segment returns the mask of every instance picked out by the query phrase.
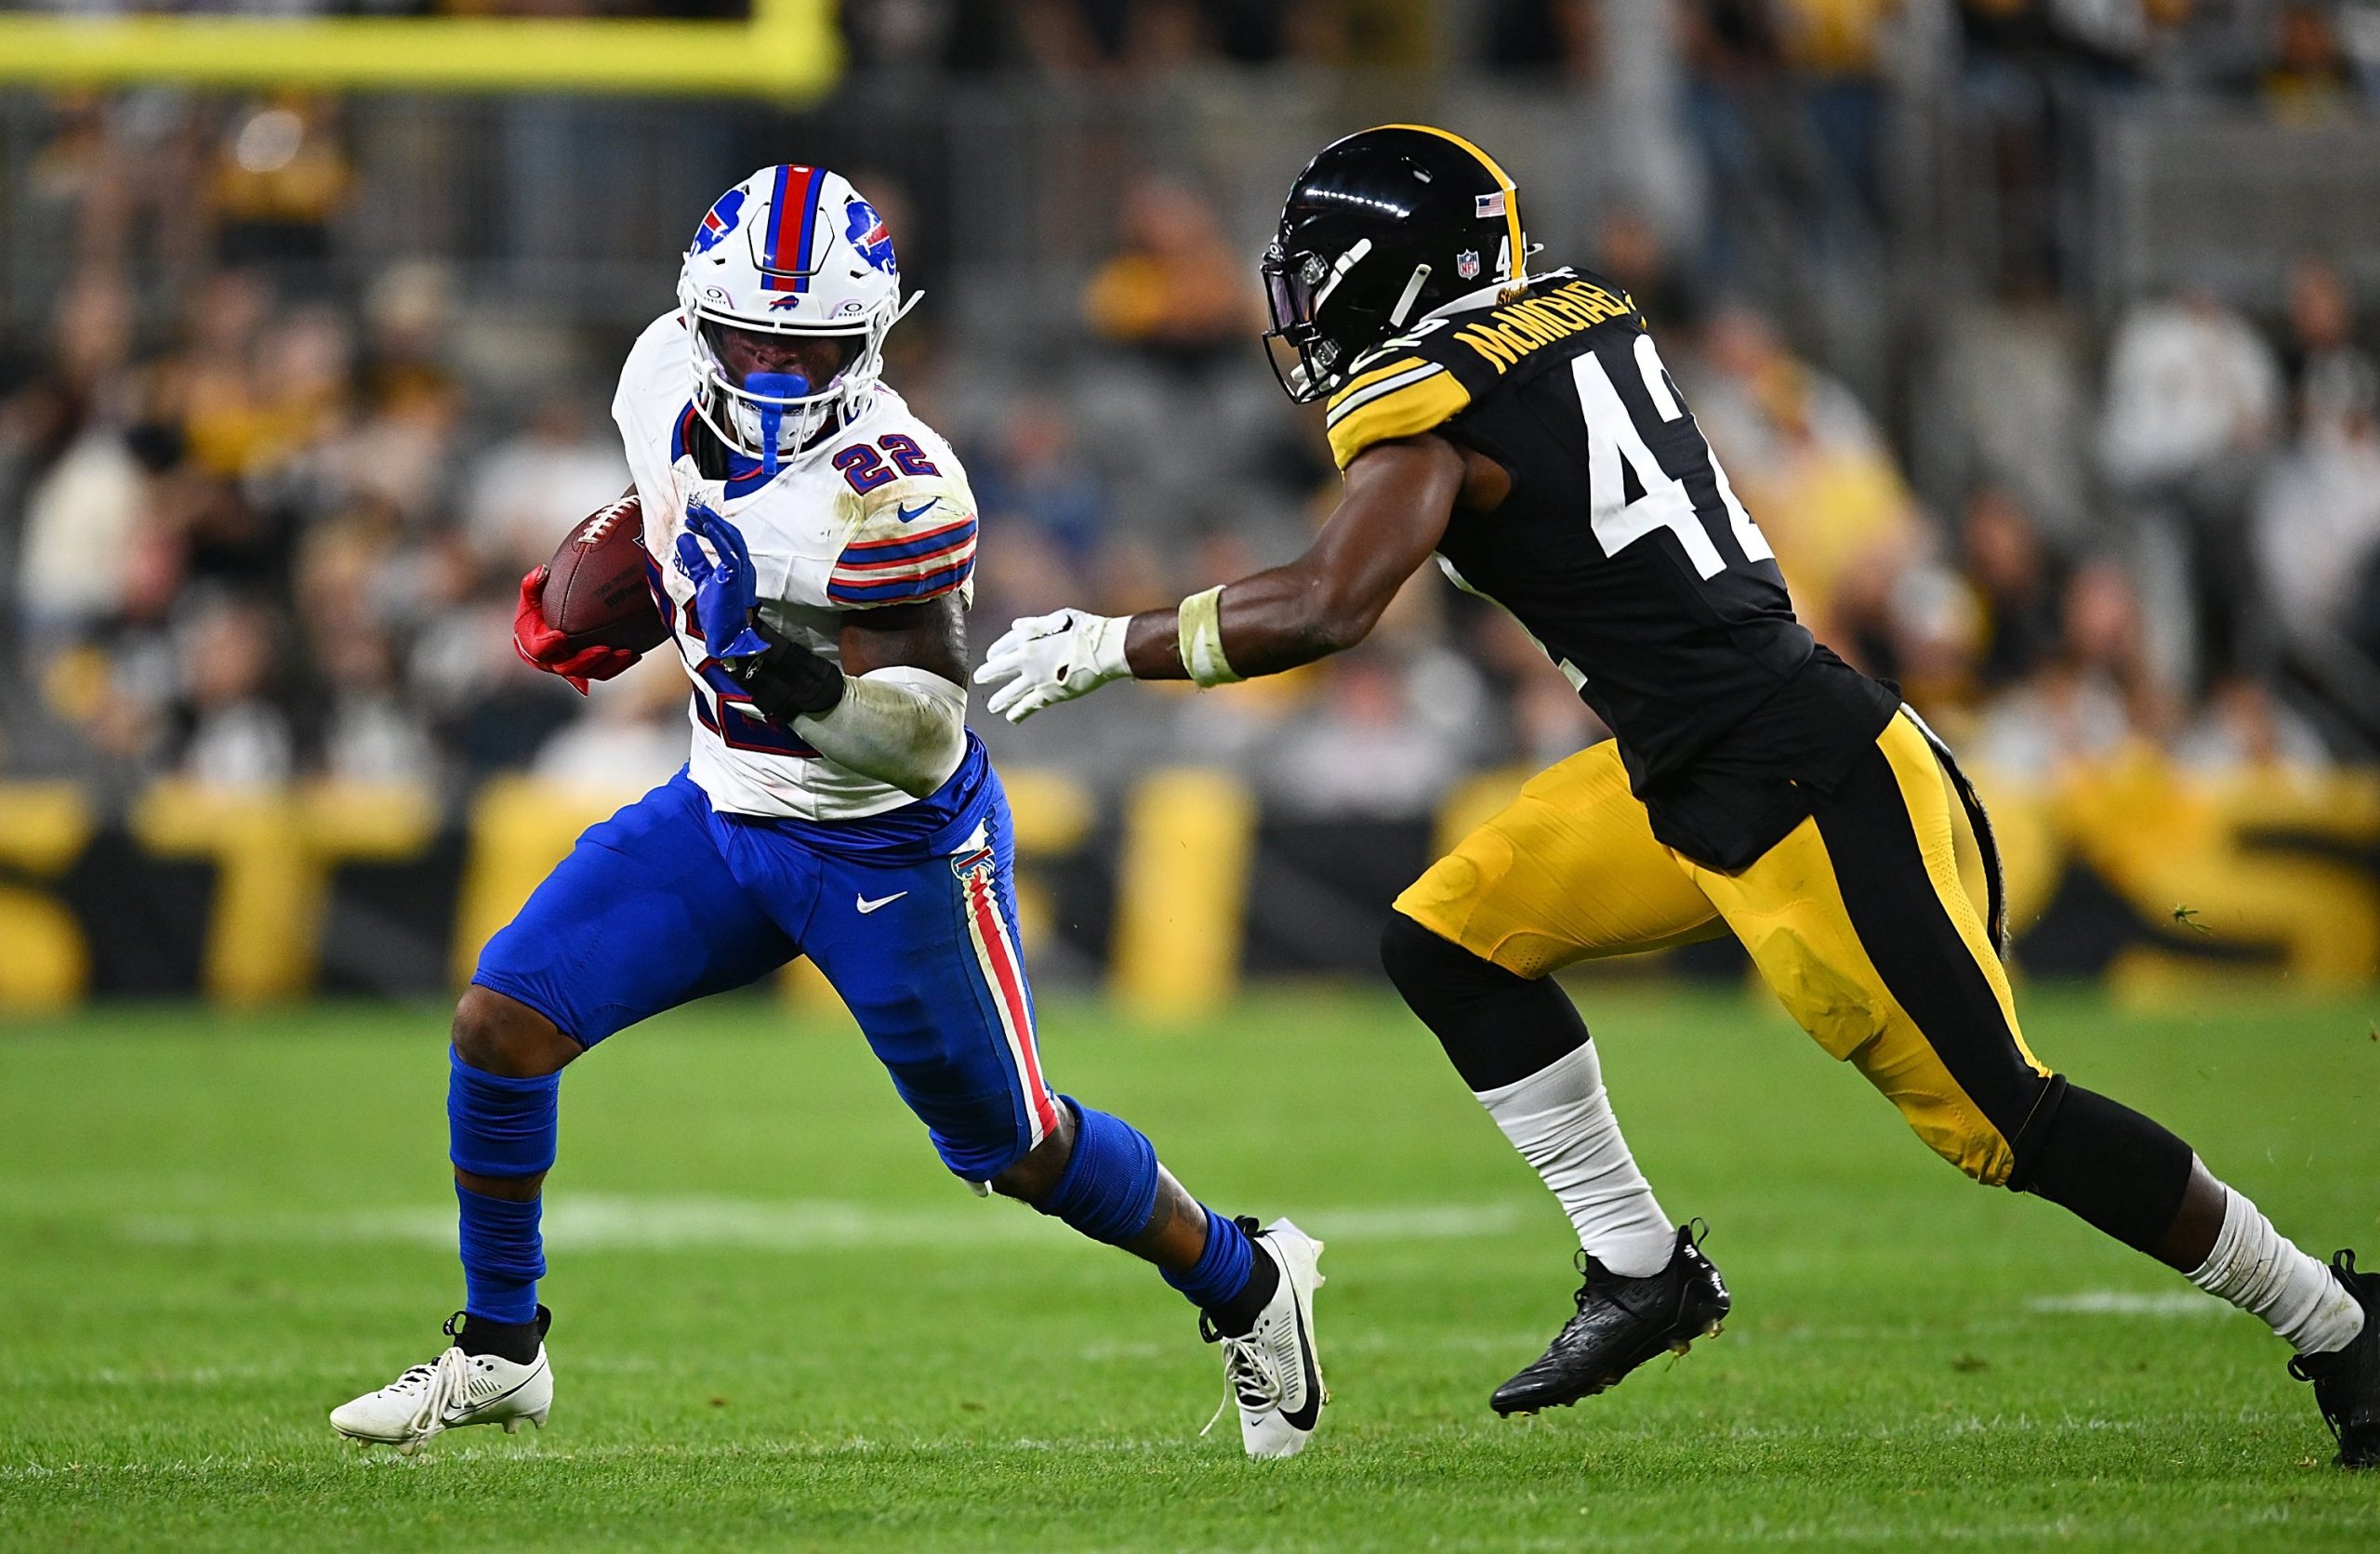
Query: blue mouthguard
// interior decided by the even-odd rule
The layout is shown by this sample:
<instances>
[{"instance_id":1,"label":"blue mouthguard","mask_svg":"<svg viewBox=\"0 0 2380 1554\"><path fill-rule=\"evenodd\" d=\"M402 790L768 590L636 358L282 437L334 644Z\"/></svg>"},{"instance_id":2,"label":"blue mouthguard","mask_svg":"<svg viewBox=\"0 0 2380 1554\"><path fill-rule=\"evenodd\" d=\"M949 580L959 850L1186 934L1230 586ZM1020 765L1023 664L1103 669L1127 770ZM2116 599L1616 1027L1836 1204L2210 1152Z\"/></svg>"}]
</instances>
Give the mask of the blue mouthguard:
<instances>
[{"instance_id":1,"label":"blue mouthguard","mask_svg":"<svg viewBox=\"0 0 2380 1554\"><path fill-rule=\"evenodd\" d=\"M806 397L813 391L806 376L798 373L755 373L747 375L743 386L747 393L768 400L784 400ZM763 403L758 406L760 423L763 473L773 480L779 470L778 439L784 410L780 405Z\"/></svg>"}]
</instances>

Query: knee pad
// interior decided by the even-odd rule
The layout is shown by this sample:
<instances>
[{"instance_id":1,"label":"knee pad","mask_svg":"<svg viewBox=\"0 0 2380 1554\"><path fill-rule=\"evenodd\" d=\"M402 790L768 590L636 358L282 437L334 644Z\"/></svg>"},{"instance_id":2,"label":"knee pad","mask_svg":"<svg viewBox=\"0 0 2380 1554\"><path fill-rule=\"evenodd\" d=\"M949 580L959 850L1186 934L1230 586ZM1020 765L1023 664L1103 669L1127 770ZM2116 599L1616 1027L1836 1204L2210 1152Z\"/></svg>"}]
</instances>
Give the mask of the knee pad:
<instances>
[{"instance_id":1,"label":"knee pad","mask_svg":"<svg viewBox=\"0 0 2380 1554\"><path fill-rule=\"evenodd\" d=\"M499 1076L470 1066L450 1047L449 1118L451 1163L463 1171L492 1178L519 1178L537 1175L551 1168L557 1152L559 1072L532 1079Z\"/></svg>"},{"instance_id":2,"label":"knee pad","mask_svg":"<svg viewBox=\"0 0 2380 1554\"><path fill-rule=\"evenodd\" d=\"M2013 1144L2016 1164L2007 1186L2056 1202L2105 1233L2152 1257L2175 1219L2188 1183L2195 1156L2189 1146L2156 1122L2103 1096L2071 1085L2061 1075L2054 1078Z\"/></svg>"},{"instance_id":3,"label":"knee pad","mask_svg":"<svg viewBox=\"0 0 2380 1554\"><path fill-rule=\"evenodd\" d=\"M1071 1154L1055 1188L1038 1208L1092 1239L1111 1245L1122 1245L1145 1229L1156 1208L1159 1169L1153 1143L1121 1118L1082 1106L1070 1097L1060 1097L1078 1121Z\"/></svg>"},{"instance_id":4,"label":"knee pad","mask_svg":"<svg viewBox=\"0 0 2380 1554\"><path fill-rule=\"evenodd\" d=\"M1590 1034L1566 993L1549 978L1527 979L1445 939L1403 914L1393 912L1380 942L1383 968L1418 1018L1436 1035L1459 1073L1475 1093L1496 1089L1530 1076L1587 1044Z\"/></svg>"}]
</instances>

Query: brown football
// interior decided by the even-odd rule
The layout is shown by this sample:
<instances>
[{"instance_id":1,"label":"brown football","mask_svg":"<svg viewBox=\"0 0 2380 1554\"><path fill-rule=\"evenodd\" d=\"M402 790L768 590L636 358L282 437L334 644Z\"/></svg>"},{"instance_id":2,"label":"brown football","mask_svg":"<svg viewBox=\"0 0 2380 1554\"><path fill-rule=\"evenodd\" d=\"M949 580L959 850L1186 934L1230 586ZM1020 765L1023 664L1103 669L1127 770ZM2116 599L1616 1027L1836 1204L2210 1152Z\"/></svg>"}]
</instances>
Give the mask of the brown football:
<instances>
[{"instance_id":1,"label":"brown football","mask_svg":"<svg viewBox=\"0 0 2380 1554\"><path fill-rule=\"evenodd\" d=\"M539 598L547 622L578 645L600 644L642 652L660 645L670 635L648 585L641 499L632 493L588 516L571 531L555 553Z\"/></svg>"}]
</instances>

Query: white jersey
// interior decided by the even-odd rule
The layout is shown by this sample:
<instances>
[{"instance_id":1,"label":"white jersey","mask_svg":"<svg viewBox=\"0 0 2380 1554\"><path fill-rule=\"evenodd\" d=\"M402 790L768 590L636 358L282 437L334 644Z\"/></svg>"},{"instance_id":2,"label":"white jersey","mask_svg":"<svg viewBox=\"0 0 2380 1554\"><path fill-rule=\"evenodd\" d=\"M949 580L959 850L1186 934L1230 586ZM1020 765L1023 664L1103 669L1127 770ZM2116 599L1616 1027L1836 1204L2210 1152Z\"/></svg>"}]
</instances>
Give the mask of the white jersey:
<instances>
[{"instance_id":1,"label":"white jersey","mask_svg":"<svg viewBox=\"0 0 2380 1554\"><path fill-rule=\"evenodd\" d=\"M970 600L977 527L975 505L961 468L945 441L913 415L900 395L879 384L866 405L812 458L784 463L770 480L757 460L732 455L729 479L705 478L691 450L697 420L690 398L687 340L680 314L658 318L637 340L625 365L613 408L642 507L649 578L669 601L673 638L694 687L691 774L721 812L815 821L857 820L915 802L908 793L836 764L786 729L768 723L710 656L689 608L694 587L673 564L689 504L705 503L738 527L753 556L762 617L774 631L839 663L839 619L850 611L912 603L952 592Z\"/></svg>"}]
</instances>

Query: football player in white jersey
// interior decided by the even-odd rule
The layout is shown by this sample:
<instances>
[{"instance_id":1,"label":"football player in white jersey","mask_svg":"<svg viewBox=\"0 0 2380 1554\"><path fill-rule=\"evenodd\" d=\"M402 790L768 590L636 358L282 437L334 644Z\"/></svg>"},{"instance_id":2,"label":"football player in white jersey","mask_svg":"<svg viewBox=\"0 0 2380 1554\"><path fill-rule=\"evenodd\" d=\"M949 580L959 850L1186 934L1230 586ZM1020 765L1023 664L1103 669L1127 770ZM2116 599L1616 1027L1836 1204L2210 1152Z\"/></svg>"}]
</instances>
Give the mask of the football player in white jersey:
<instances>
[{"instance_id":1,"label":"football player in white jersey","mask_svg":"<svg viewBox=\"0 0 2380 1554\"><path fill-rule=\"evenodd\" d=\"M892 240L877 212L842 178L816 166L764 167L713 203L683 259L678 308L655 321L630 349L614 405L643 515L647 573L693 687L691 761L673 780L590 830L483 954L453 1022L448 1109L467 1297L442 1354L332 1413L341 1434L409 1450L448 1428L545 1421L555 1386L544 1342L551 1314L538 1303L540 1183L554 1160L560 1071L606 1036L662 1009L754 981L806 955L835 986L951 1172L1151 1261L1199 1310L1201 1333L1221 1344L1249 1455L1284 1457L1303 1449L1325 1397L1311 1326L1319 1245L1283 1218L1267 1229L1208 1210L1159 1166L1151 1143L1127 1122L1052 1092L1042 1074L1015 917L1010 811L982 745L966 728L964 620L978 535L975 503L951 448L879 379L886 334L905 310ZM533 664L575 678L608 678L634 660L624 649L573 649L542 618L535 573L523 584L519 648Z\"/></svg>"}]
</instances>

